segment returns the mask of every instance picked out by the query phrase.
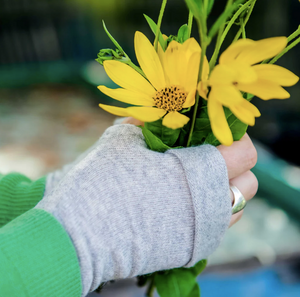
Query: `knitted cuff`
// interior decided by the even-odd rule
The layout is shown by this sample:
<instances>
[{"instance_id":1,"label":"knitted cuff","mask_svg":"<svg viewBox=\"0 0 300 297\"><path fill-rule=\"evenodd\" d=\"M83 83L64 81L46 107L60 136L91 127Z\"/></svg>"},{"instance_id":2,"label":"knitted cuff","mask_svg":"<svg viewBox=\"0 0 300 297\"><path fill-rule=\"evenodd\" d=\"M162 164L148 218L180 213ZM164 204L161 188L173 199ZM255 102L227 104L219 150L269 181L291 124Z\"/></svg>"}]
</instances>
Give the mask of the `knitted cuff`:
<instances>
[{"instance_id":1,"label":"knitted cuff","mask_svg":"<svg viewBox=\"0 0 300 297\"><path fill-rule=\"evenodd\" d=\"M194 266L200 258L205 259L217 249L229 225L231 217L231 204L227 168L224 160L222 156L216 148L210 145L204 145L199 147L192 147L185 150L176 149L170 150L166 153L175 154L179 159L185 172L193 201L195 217L194 247L192 257L186 267ZM205 177L206 183L201 182L196 179L196 176Z\"/></svg>"},{"instance_id":2,"label":"knitted cuff","mask_svg":"<svg viewBox=\"0 0 300 297\"><path fill-rule=\"evenodd\" d=\"M23 175L16 173L12 173L7 175L1 175L0 178L0 227L32 208L43 198L45 186L45 177L41 178L34 182L28 178Z\"/></svg>"}]
</instances>

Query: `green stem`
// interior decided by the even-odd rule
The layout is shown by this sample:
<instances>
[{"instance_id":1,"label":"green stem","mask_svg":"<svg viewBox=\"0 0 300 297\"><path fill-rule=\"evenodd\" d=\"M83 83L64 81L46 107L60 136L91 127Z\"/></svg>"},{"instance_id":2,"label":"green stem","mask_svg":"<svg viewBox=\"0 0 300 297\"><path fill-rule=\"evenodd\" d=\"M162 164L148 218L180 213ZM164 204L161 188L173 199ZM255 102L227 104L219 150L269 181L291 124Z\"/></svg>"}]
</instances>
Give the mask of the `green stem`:
<instances>
[{"instance_id":1,"label":"green stem","mask_svg":"<svg viewBox=\"0 0 300 297\"><path fill-rule=\"evenodd\" d=\"M206 55L206 51L208 43L207 40L207 35L206 18L204 21L204 28L203 26L201 30L200 24L198 24L200 38L202 47L200 64L198 77L198 81L201 81L202 77L203 68L205 55ZM192 120L187 143L188 148L191 144L192 136L194 129L197 114L199 102L200 97L198 91L197 93L194 107Z\"/></svg>"},{"instance_id":2,"label":"green stem","mask_svg":"<svg viewBox=\"0 0 300 297\"><path fill-rule=\"evenodd\" d=\"M241 22L242 36L243 39L246 39L246 35L245 28L244 20L242 19L239 21Z\"/></svg>"},{"instance_id":3,"label":"green stem","mask_svg":"<svg viewBox=\"0 0 300 297\"><path fill-rule=\"evenodd\" d=\"M254 0L251 5L247 15L245 19L244 26L245 27L251 15L257 0ZM240 28L235 37L232 43L238 40L240 36L242 33L242 28Z\"/></svg>"},{"instance_id":4,"label":"green stem","mask_svg":"<svg viewBox=\"0 0 300 297\"><path fill-rule=\"evenodd\" d=\"M163 0L159 15L158 21L157 24L157 28L155 37L154 46L154 47L157 52L158 44L159 33L160 31L161 25L164 12L167 2L167 0Z\"/></svg>"},{"instance_id":5,"label":"green stem","mask_svg":"<svg viewBox=\"0 0 300 297\"><path fill-rule=\"evenodd\" d=\"M295 32L293 32L288 38L288 42L290 42L291 41L299 35L300 35L300 24L298 28Z\"/></svg>"},{"instance_id":6,"label":"green stem","mask_svg":"<svg viewBox=\"0 0 300 297\"><path fill-rule=\"evenodd\" d=\"M215 49L211 59L209 63L210 69L210 71L214 68L220 49L225 37L223 37L224 33L223 32L225 27L226 21L224 21L222 25L221 25L219 30L218 33ZM227 4L226 5L225 10L228 9L229 6L232 5L232 0L228 0ZM226 30L227 28L229 26L226 26ZM228 29L227 33L229 31Z\"/></svg>"},{"instance_id":7,"label":"green stem","mask_svg":"<svg viewBox=\"0 0 300 297\"><path fill-rule=\"evenodd\" d=\"M297 30L292 33L287 39L288 43L289 42L295 38L299 35L300 35L300 25ZM272 63L274 63L284 54L287 52L282 53L284 52L283 51L285 51L287 47L290 47L288 46L280 53L275 57L274 56L273 61L278 55L282 55L276 59L277 60ZM268 62L272 60L271 59L267 59L263 61L262 60L261 64L265 64L270 63ZM297 43L290 48L288 49L290 49L296 45ZM293 44L292 42L291 45Z\"/></svg>"},{"instance_id":8,"label":"green stem","mask_svg":"<svg viewBox=\"0 0 300 297\"><path fill-rule=\"evenodd\" d=\"M152 277L149 285L146 292L146 297L153 297L155 287L154 282L154 277Z\"/></svg>"},{"instance_id":9,"label":"green stem","mask_svg":"<svg viewBox=\"0 0 300 297\"><path fill-rule=\"evenodd\" d=\"M188 23L189 34L189 38L190 38L192 29L193 18L193 14L190 10L189 12Z\"/></svg>"},{"instance_id":10,"label":"green stem","mask_svg":"<svg viewBox=\"0 0 300 297\"><path fill-rule=\"evenodd\" d=\"M130 66L144 77L146 78L146 76L140 67L136 66L129 58L129 62L125 63Z\"/></svg>"},{"instance_id":11,"label":"green stem","mask_svg":"<svg viewBox=\"0 0 300 297\"><path fill-rule=\"evenodd\" d=\"M208 4L208 0L204 0L204 6L203 4L205 15L207 12Z\"/></svg>"},{"instance_id":12,"label":"green stem","mask_svg":"<svg viewBox=\"0 0 300 297\"><path fill-rule=\"evenodd\" d=\"M268 64L273 64L280 58L299 43L300 43L300 37L298 38L284 49L284 50L272 59Z\"/></svg>"}]
</instances>

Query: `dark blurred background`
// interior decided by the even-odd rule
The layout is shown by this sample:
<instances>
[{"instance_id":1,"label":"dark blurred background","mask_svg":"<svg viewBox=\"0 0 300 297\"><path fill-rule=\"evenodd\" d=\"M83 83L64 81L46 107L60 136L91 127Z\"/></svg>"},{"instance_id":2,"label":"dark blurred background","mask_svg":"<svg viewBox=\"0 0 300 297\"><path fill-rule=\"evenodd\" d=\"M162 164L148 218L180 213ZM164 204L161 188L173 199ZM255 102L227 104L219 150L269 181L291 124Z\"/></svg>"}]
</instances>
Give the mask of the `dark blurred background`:
<instances>
[{"instance_id":1,"label":"dark blurred background","mask_svg":"<svg viewBox=\"0 0 300 297\"><path fill-rule=\"evenodd\" d=\"M156 21L158 16L161 1L155 0L0 0L0 171L4 173L15 170L36 178L69 162L96 141L106 128L112 124L115 118L98 107L98 103L110 100L97 90L99 84L112 85L102 66L95 61L100 48L115 48L102 28L102 20L130 57L135 61L133 39L135 30L143 31L152 41L154 37L142 14L146 14ZM254 97L253 102L263 114L247 132L254 139L258 152L258 163L254 170L260 182L260 189L256 198L247 206L243 220L229 231L222 245L210 260L211 264L204 277L200 278L204 296L247 296L254 293L258 296L300 296L299 274L300 236L299 232L300 214L300 83L288 89L292 97L287 100L271 100L266 102ZM255 40L275 36L287 36L297 29L300 22L300 3L296 0L258 0L247 28L247 37ZM162 26L162 33L175 34L180 26L187 22L188 13L184 0L169 0ZM114 285L104 291L103 296L141 296L141 291L134 288L131 281ZM300 76L300 44L277 62ZM216 0L209 21L210 25L224 8L225 0ZM228 46L238 28L237 26L224 44L223 50ZM212 53L212 45L208 50L208 58ZM192 34L197 37L196 24Z\"/></svg>"}]
</instances>

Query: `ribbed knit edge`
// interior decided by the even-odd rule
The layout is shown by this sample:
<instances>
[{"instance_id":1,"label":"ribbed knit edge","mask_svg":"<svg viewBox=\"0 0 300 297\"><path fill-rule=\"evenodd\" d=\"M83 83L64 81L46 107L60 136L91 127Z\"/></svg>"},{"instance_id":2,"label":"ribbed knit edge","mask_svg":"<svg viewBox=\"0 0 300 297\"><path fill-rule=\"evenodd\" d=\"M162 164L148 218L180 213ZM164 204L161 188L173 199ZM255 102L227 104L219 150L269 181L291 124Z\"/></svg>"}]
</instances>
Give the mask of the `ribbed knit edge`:
<instances>
[{"instance_id":1,"label":"ribbed knit edge","mask_svg":"<svg viewBox=\"0 0 300 297\"><path fill-rule=\"evenodd\" d=\"M40 209L32 209L9 223L0 229L0 296L19 297L73 297L80 296L82 291L80 269L75 249L67 233L56 219L52 215L45 211Z\"/></svg>"},{"instance_id":2,"label":"ribbed knit edge","mask_svg":"<svg viewBox=\"0 0 300 297\"><path fill-rule=\"evenodd\" d=\"M186 175L194 205L195 217L195 222L194 245L193 254L190 261L184 267L192 267L199 261L199 257L204 260L218 247L229 225L231 217L231 202L230 198L228 177L226 163L219 151L214 147L210 145L205 145L198 147L189 147L189 155L179 149L170 150L167 152L177 156L180 160ZM197 176L206 176L206 184L202 184L197 181Z\"/></svg>"},{"instance_id":3,"label":"ribbed knit edge","mask_svg":"<svg viewBox=\"0 0 300 297\"><path fill-rule=\"evenodd\" d=\"M0 228L7 223L35 206L43 197L45 189L46 178L43 177L34 182L25 176L21 174L17 173L12 173L5 175L0 175Z\"/></svg>"}]
</instances>

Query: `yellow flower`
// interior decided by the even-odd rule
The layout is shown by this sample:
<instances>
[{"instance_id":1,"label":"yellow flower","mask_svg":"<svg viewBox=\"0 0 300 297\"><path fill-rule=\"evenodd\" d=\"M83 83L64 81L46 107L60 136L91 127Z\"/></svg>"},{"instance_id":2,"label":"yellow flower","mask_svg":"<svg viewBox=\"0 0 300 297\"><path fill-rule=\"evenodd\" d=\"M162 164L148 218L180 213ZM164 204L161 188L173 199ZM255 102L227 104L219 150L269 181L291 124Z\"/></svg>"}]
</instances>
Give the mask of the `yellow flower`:
<instances>
[{"instance_id":1,"label":"yellow flower","mask_svg":"<svg viewBox=\"0 0 300 297\"><path fill-rule=\"evenodd\" d=\"M155 121L163 117L163 125L173 129L181 128L189 121L188 117L180 113L182 109L190 107L194 105L200 59L201 48L195 39L191 38L182 44L172 41L164 52L159 44L157 53L147 37L140 32L136 32L134 41L136 56L140 66L146 77L145 78L132 68L124 63L117 61L105 61L103 64L106 72L111 79L122 88L110 89L104 86L98 87L103 93L119 101L134 105L136 106L124 108L117 107L101 104L98 106L111 113L120 116L130 116L144 122L150 122ZM208 69L208 63L206 59L206 69Z\"/></svg>"},{"instance_id":2,"label":"yellow flower","mask_svg":"<svg viewBox=\"0 0 300 297\"><path fill-rule=\"evenodd\" d=\"M224 114L223 106L228 107L237 118L249 125L254 125L256 117L260 116L259 110L252 104L242 97L241 91L252 94L264 100L275 99L285 99L290 97L289 93L281 86L292 86L300 79L288 70L280 66L264 64L256 64L266 59L272 58L280 52L286 47L287 41L287 37L276 37L255 41L248 39L241 39L229 46L220 57L219 64L213 70L209 79L208 83L211 87L208 100L208 113L211 123L213 133L222 144L231 145L233 141L232 135Z\"/></svg>"}]
</instances>

